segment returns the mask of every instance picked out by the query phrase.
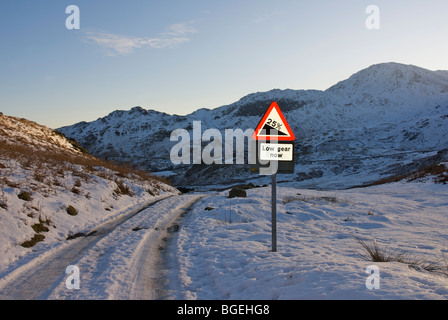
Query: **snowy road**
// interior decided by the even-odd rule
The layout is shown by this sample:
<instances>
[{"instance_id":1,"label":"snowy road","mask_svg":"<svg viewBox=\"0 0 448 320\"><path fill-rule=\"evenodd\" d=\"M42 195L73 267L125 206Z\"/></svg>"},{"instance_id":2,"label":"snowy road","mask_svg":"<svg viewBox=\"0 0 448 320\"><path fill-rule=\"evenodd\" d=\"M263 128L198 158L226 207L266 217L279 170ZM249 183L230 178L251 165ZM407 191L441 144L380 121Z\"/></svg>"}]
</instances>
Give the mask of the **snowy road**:
<instances>
[{"instance_id":1,"label":"snowy road","mask_svg":"<svg viewBox=\"0 0 448 320\"><path fill-rule=\"evenodd\" d=\"M72 240L50 254L32 261L18 271L13 272L0 283L0 299L153 299L163 298L167 293L163 291L164 272L161 252L165 249L170 232L177 229L176 223L202 195L183 195L159 198L141 208L137 208L99 226L83 237ZM76 265L80 272L80 289L67 289L65 282L68 276L65 272L66 268L71 265Z\"/></svg>"}]
</instances>

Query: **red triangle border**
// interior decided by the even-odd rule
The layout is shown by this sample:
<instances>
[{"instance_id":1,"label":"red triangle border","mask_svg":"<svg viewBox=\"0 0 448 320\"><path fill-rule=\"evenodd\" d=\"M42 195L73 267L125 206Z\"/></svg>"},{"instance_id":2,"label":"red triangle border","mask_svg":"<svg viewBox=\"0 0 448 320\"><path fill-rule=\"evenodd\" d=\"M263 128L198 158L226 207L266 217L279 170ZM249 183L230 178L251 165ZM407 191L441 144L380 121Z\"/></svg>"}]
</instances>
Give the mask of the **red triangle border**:
<instances>
[{"instance_id":1,"label":"red triangle border","mask_svg":"<svg viewBox=\"0 0 448 320\"><path fill-rule=\"evenodd\" d=\"M254 132L252 138L255 140L264 140L271 141L269 140L287 141L291 141L295 140L295 136L290 127L279 107L276 101L272 102L270 106L257 126L257 127ZM274 108L276 109L286 129L290 136L286 137L282 136L270 137L272 136L259 137L258 135L270 114Z\"/></svg>"}]
</instances>

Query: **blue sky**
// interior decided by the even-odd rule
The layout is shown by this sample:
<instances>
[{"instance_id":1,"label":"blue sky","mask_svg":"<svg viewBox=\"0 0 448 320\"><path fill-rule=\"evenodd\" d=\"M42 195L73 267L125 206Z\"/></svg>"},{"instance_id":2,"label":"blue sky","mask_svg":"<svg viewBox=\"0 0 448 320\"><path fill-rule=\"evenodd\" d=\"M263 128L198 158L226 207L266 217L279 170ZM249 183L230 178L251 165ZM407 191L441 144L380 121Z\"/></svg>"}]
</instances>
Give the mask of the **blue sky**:
<instances>
[{"instance_id":1,"label":"blue sky","mask_svg":"<svg viewBox=\"0 0 448 320\"><path fill-rule=\"evenodd\" d=\"M391 61L415 65L433 70L448 70L448 1L444 0L372 0L308 1L276 0L182 0L163 1L133 0L1 0L0 5L0 112L9 115L23 117L54 128L82 121L92 121L117 109L127 110L135 106L161 111L171 114L188 114L199 108L213 108L232 103L250 93L275 89L324 89L373 64ZM80 30L66 29L66 8L70 5L77 5L80 11ZM365 9L370 5L376 5L380 11L380 30L368 30L364 22L369 16Z\"/></svg>"}]
</instances>

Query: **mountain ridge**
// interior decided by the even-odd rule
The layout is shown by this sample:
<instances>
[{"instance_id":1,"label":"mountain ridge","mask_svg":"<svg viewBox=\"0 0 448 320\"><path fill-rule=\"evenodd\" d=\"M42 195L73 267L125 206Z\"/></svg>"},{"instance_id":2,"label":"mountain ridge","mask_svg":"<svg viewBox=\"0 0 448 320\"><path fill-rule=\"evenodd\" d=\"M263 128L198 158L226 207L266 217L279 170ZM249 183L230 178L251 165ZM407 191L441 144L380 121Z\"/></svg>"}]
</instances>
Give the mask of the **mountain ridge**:
<instances>
[{"instance_id":1,"label":"mountain ridge","mask_svg":"<svg viewBox=\"0 0 448 320\"><path fill-rule=\"evenodd\" d=\"M356 73L323 91L313 90L274 89L266 92L251 93L231 104L211 109L199 109L185 116L171 115L162 112L135 107L128 111L115 111L104 117L92 122L77 124L58 129L69 137L73 137L91 153L101 158L122 162L130 162L144 169L155 171L173 171L174 179L180 184L209 184L215 182L226 183L244 181L254 178L246 168L233 166L224 169L214 166L175 166L170 162L169 153L175 143L169 141L172 130L181 128L191 132L193 121L201 121L202 129L215 128L222 132L226 129L254 129L272 101L277 102L296 136L296 174L287 178L292 181L301 182L305 176L311 180L340 177L341 174L352 175L376 172L376 178L380 177L387 167L415 161L427 151L437 152L448 147L448 120L448 70L431 71L420 67L392 62L373 65ZM373 158L391 154L411 154L415 152L421 154L396 160L386 164L378 161L368 164L361 160L350 168L340 162L326 168L316 163L317 160Z\"/></svg>"}]
</instances>

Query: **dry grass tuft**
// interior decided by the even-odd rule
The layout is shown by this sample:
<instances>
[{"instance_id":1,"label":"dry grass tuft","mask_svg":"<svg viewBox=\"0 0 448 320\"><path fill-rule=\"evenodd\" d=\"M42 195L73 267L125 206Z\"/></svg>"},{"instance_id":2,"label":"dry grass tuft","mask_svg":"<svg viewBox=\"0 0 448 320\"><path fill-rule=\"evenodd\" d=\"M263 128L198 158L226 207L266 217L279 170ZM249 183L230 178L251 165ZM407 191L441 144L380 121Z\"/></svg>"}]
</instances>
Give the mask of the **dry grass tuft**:
<instances>
[{"instance_id":1,"label":"dry grass tuft","mask_svg":"<svg viewBox=\"0 0 448 320\"><path fill-rule=\"evenodd\" d=\"M93 175L117 182L117 194L123 194L132 195L131 189L120 180L116 180L117 177L125 178L148 182L154 189L162 188L160 182L164 184L171 185L169 180L153 176L148 172L141 171L125 164L118 164L98 159L90 155L63 148L41 149L29 144L10 143L4 140L0 139L0 160L5 160L12 159L16 161L24 168L32 170L34 180L51 186L53 184L61 186L61 182L57 178L63 178L68 174L77 178L73 187L72 192L77 193L83 182L88 183L91 179ZM17 188L21 185L9 180L5 177L1 177L0 182L5 182L5 185Z\"/></svg>"},{"instance_id":2,"label":"dry grass tuft","mask_svg":"<svg viewBox=\"0 0 448 320\"><path fill-rule=\"evenodd\" d=\"M366 261L377 262L397 262L402 263L408 265L408 267L419 271L423 270L429 272L438 274L448 276L448 268L446 264L442 264L443 259L435 261L430 261L425 258L420 258L412 256L410 253L393 251L388 250L379 247L378 243L374 240L369 244L359 238L355 237L355 240L364 248L364 252L358 254L362 259Z\"/></svg>"}]
</instances>

